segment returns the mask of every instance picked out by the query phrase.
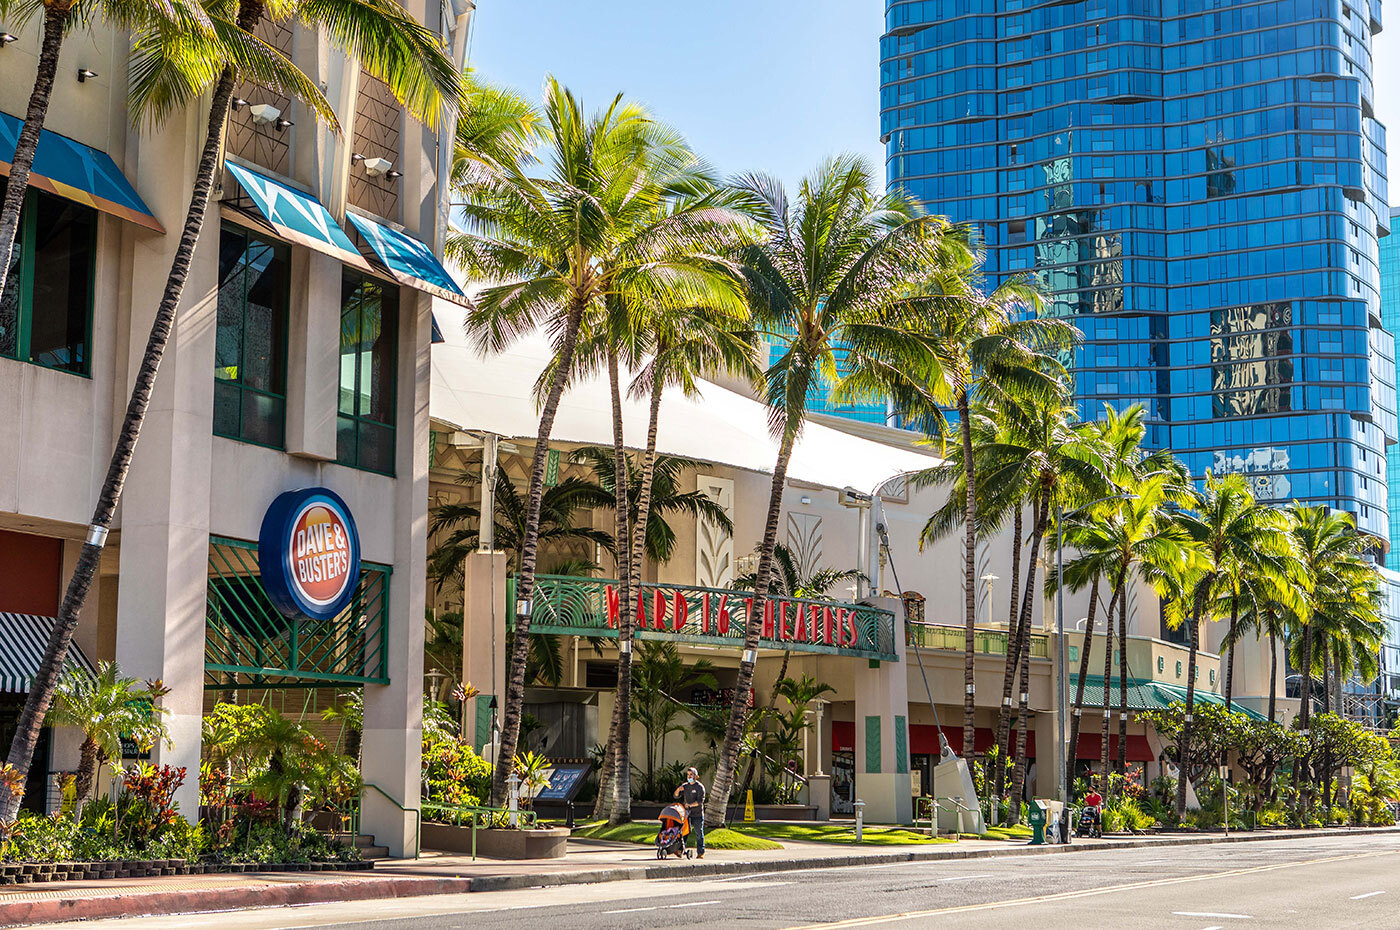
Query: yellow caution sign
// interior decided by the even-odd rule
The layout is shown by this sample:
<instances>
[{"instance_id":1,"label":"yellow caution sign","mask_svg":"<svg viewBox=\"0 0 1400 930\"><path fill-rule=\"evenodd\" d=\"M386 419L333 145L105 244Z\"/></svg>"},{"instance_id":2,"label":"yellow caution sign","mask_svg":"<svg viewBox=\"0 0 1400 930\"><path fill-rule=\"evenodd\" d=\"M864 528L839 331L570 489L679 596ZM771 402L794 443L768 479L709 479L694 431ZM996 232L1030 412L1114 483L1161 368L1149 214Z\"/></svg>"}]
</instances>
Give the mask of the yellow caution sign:
<instances>
[{"instance_id":1,"label":"yellow caution sign","mask_svg":"<svg viewBox=\"0 0 1400 930\"><path fill-rule=\"evenodd\" d=\"M752 790L747 790L744 811L743 822L748 823L754 823L756 820Z\"/></svg>"}]
</instances>

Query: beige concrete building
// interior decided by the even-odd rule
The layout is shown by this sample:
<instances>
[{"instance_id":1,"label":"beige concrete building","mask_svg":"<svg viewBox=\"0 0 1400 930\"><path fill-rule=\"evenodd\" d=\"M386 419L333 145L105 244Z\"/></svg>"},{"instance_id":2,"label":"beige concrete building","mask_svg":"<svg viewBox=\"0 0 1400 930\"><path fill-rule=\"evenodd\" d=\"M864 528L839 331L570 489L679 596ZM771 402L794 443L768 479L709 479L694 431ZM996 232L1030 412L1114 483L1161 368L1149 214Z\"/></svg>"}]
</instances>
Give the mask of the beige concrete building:
<instances>
[{"instance_id":1,"label":"beige concrete building","mask_svg":"<svg viewBox=\"0 0 1400 930\"><path fill-rule=\"evenodd\" d=\"M337 136L299 104L252 86L237 87L219 179L99 577L82 615L75 643L92 661L116 659L125 674L165 681L172 741L155 758L198 771L202 713L213 696L252 688L365 687L364 779L381 789L365 802L365 827L398 854L417 844L410 811L418 799L429 426L427 409L433 293L455 289L430 267L406 267L391 246L441 254L443 194L436 181L447 153L434 134L406 116L383 85L308 30L259 28L324 89L344 128ZM207 115L200 105L175 115L157 130L132 128L125 106L130 36L99 26L67 37L17 251L18 265L0 315L0 615L52 617L85 532L183 222ZM259 574L258 539L265 512L285 492L308 487L332 490L356 526L363 571L344 588L350 603L331 618L287 617L260 595L237 595ZM0 23L17 37L0 53L0 114L13 136L33 79L39 39L37 23ZM449 5L408 0L407 9L442 37L461 65L469 19ZM76 765L70 738L57 738L36 759L35 778ZM0 741L8 742L21 693L0 699ZM197 778L190 776L177 799L188 816L198 808Z\"/></svg>"}]
</instances>

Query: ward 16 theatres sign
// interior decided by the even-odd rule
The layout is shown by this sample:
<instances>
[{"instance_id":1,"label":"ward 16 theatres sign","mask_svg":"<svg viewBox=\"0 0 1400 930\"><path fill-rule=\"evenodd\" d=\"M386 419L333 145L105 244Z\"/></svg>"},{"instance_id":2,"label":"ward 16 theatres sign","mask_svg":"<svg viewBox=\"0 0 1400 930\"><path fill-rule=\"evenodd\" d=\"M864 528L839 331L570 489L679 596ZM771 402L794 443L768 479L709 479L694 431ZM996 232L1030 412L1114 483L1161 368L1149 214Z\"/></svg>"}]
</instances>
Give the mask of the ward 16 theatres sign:
<instances>
[{"instance_id":1,"label":"ward 16 theatres sign","mask_svg":"<svg viewBox=\"0 0 1400 930\"><path fill-rule=\"evenodd\" d=\"M360 542L353 517L342 499L327 488L314 488L286 492L278 496L265 514L259 537L259 564L264 589L275 607L289 617L305 616L315 619L331 619L346 608L354 594L360 575Z\"/></svg>"}]
</instances>

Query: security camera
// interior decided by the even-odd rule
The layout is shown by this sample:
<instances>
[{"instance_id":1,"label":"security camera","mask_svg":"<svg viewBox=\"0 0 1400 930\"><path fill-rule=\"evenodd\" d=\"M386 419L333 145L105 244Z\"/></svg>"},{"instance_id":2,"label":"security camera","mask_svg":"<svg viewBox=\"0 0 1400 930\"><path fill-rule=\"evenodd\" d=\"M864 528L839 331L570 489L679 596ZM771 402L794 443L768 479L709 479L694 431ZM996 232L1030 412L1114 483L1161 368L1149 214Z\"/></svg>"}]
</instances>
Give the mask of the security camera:
<instances>
[{"instance_id":1,"label":"security camera","mask_svg":"<svg viewBox=\"0 0 1400 930\"><path fill-rule=\"evenodd\" d=\"M273 124L281 115L281 110L270 104L263 103L249 106L249 112L253 122L260 125Z\"/></svg>"}]
</instances>

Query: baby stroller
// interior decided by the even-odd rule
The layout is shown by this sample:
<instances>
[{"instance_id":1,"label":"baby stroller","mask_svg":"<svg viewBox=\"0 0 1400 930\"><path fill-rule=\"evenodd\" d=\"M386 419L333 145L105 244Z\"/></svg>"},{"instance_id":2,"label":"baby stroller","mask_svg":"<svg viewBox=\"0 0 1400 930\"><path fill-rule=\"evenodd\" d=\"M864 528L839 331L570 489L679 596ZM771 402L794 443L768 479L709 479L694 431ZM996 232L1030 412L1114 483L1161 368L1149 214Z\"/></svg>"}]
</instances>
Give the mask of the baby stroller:
<instances>
[{"instance_id":1,"label":"baby stroller","mask_svg":"<svg viewBox=\"0 0 1400 930\"><path fill-rule=\"evenodd\" d=\"M685 843L685 837L691 832L687 814L683 806L678 804L672 804L665 807L660 813L661 827L656 838L656 855L659 860L664 860L673 855L677 857L691 858L692 853Z\"/></svg>"}]
</instances>

